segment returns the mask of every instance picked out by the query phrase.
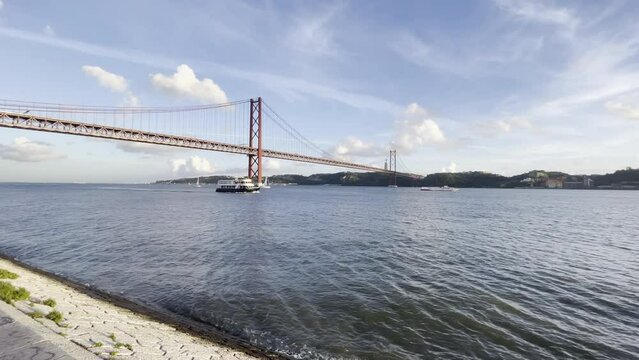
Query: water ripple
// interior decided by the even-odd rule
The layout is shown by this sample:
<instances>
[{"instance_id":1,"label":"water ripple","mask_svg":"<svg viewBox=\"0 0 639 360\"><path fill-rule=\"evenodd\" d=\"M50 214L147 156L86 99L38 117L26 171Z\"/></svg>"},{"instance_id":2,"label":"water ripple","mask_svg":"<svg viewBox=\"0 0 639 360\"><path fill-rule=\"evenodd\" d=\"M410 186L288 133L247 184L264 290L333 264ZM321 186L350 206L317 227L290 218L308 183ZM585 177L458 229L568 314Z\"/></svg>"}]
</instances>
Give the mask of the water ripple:
<instances>
[{"instance_id":1,"label":"water ripple","mask_svg":"<svg viewBox=\"0 0 639 360\"><path fill-rule=\"evenodd\" d=\"M413 189L326 187L276 187L257 196L233 196L216 194L210 189L169 186L15 185L0 185L0 250L23 261L166 312L170 312L244 338L257 345L300 359L478 359L639 359L639 255L637 207L639 192L591 191L465 190L452 194L422 193Z\"/></svg>"}]
</instances>

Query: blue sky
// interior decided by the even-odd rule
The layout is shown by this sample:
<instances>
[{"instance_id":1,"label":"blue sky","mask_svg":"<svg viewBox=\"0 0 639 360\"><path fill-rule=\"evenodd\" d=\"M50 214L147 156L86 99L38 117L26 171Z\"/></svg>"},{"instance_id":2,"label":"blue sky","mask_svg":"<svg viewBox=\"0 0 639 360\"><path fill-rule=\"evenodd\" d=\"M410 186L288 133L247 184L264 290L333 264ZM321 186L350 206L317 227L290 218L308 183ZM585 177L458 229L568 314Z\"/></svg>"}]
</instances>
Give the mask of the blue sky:
<instances>
[{"instance_id":1,"label":"blue sky","mask_svg":"<svg viewBox=\"0 0 639 360\"><path fill-rule=\"evenodd\" d=\"M190 105L219 99L223 94L229 101L261 96L304 135L338 157L382 166L384 151L394 147L410 171L424 174L446 170L455 171L482 170L510 175L533 169L560 170L576 173L600 173L639 164L639 24L639 4L632 1L585 2L581 1L366 1L309 2L259 1L86 1L0 0L1 99L100 105ZM125 146L116 142L0 128L0 181L143 182L186 175L244 173L245 157L211 152ZM309 173L339 169L275 161L267 163L267 173ZM180 66L194 73L186 89L171 79ZM158 74L169 81L164 88L153 76Z\"/></svg>"}]
</instances>

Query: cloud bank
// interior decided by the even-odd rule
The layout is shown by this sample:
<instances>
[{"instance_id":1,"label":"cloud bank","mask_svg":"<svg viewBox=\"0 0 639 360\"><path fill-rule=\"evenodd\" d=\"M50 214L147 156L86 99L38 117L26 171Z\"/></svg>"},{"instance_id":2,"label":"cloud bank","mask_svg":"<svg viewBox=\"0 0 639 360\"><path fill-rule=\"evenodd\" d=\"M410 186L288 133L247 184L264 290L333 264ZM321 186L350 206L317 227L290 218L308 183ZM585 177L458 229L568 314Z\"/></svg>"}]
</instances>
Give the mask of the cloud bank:
<instances>
[{"instance_id":1,"label":"cloud bank","mask_svg":"<svg viewBox=\"0 0 639 360\"><path fill-rule=\"evenodd\" d=\"M334 146L331 152L336 157L340 159L348 159L352 156L361 157L375 157L386 154L386 149L380 146L370 143L365 142L354 136L349 136Z\"/></svg>"},{"instance_id":2,"label":"cloud bank","mask_svg":"<svg viewBox=\"0 0 639 360\"><path fill-rule=\"evenodd\" d=\"M610 101L605 104L606 109L610 112L614 113L631 120L639 120L639 108L620 102Z\"/></svg>"},{"instance_id":3,"label":"cloud bank","mask_svg":"<svg viewBox=\"0 0 639 360\"><path fill-rule=\"evenodd\" d=\"M396 126L393 146L402 153L409 153L414 151L421 147L428 145L440 145L446 143L447 140L443 132L437 123L429 117L425 109L420 106L416 103L412 103L407 108L400 119L396 122Z\"/></svg>"},{"instance_id":4,"label":"cloud bank","mask_svg":"<svg viewBox=\"0 0 639 360\"><path fill-rule=\"evenodd\" d=\"M32 141L25 137L19 137L14 139L13 143L9 145L4 145L0 144L0 158L10 160L21 162L38 162L59 159L66 157L65 155L58 152L49 144L44 142Z\"/></svg>"},{"instance_id":5,"label":"cloud bank","mask_svg":"<svg viewBox=\"0 0 639 360\"><path fill-rule=\"evenodd\" d=\"M176 147L158 145L154 144L144 143L130 142L120 141L116 143L116 148L117 148L125 152L134 153L141 153L151 155L156 155L169 154L179 152L184 150Z\"/></svg>"},{"instance_id":6,"label":"cloud bank","mask_svg":"<svg viewBox=\"0 0 639 360\"><path fill-rule=\"evenodd\" d=\"M188 159L179 158L181 159L174 159L170 161L172 172L176 175L182 176L211 174L214 170L214 168L210 162L206 159L198 156L193 156Z\"/></svg>"},{"instance_id":7,"label":"cloud bank","mask_svg":"<svg viewBox=\"0 0 639 360\"><path fill-rule=\"evenodd\" d=\"M265 158L263 165L265 170L272 170L270 171L280 170L281 168L281 163L279 160L275 159L267 158L266 160Z\"/></svg>"},{"instance_id":8,"label":"cloud bank","mask_svg":"<svg viewBox=\"0 0 639 360\"><path fill-rule=\"evenodd\" d=\"M579 23L579 21L568 8L548 6L539 1L517 0L494 0L495 4L501 9L509 13L514 17L527 21L538 22L558 25L567 27L573 30Z\"/></svg>"},{"instance_id":9,"label":"cloud bank","mask_svg":"<svg viewBox=\"0 0 639 360\"><path fill-rule=\"evenodd\" d=\"M455 162L451 162L449 165L449 166L442 168L442 172L447 173L455 173L457 168L457 164Z\"/></svg>"},{"instance_id":10,"label":"cloud bank","mask_svg":"<svg viewBox=\"0 0 639 360\"><path fill-rule=\"evenodd\" d=\"M151 75L151 79L153 86L168 95L183 98L189 98L197 100L203 103L223 103L228 102L227 94L212 80L207 78L198 79L192 69L186 63L178 66L174 74L169 76L159 73Z\"/></svg>"},{"instance_id":11,"label":"cloud bank","mask_svg":"<svg viewBox=\"0 0 639 360\"><path fill-rule=\"evenodd\" d=\"M517 130L534 130L532 123L528 120L524 118L516 117L491 121L481 123L478 125L480 134L487 137L492 137L511 133Z\"/></svg>"},{"instance_id":12,"label":"cloud bank","mask_svg":"<svg viewBox=\"0 0 639 360\"><path fill-rule=\"evenodd\" d=\"M85 74L97 80L99 85L117 93L121 93L125 95L124 104L130 106L135 106L139 105L139 99L129 90L128 81L123 76L109 72L98 66L85 65L81 68Z\"/></svg>"}]
</instances>

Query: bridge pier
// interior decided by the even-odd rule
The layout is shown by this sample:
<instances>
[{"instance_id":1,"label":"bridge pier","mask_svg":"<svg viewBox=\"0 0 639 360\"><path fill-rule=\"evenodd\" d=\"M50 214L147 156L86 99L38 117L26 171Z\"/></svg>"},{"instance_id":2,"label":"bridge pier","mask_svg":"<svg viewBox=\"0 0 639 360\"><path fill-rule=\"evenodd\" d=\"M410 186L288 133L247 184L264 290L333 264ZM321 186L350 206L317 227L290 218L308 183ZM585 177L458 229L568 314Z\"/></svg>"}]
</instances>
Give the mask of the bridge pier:
<instances>
[{"instance_id":1,"label":"bridge pier","mask_svg":"<svg viewBox=\"0 0 639 360\"><path fill-rule=\"evenodd\" d=\"M390 150L389 153L389 186L393 187L397 187L397 150Z\"/></svg>"},{"instance_id":2,"label":"bridge pier","mask_svg":"<svg viewBox=\"0 0 639 360\"><path fill-rule=\"evenodd\" d=\"M262 98L258 96L258 100L250 99L250 108L249 115L250 113L249 140L249 147L252 149L256 149L255 153L248 154L248 178L255 180L259 187L262 185L262 159L263 155L262 138Z\"/></svg>"}]
</instances>

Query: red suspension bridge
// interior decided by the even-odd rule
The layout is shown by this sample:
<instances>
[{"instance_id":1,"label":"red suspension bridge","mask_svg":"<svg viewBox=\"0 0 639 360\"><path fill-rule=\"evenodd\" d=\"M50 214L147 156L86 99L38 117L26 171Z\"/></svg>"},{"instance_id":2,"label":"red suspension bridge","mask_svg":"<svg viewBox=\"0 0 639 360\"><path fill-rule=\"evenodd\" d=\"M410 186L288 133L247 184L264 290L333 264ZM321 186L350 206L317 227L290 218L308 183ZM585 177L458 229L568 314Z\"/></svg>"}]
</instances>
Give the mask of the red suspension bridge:
<instances>
[{"instance_id":1,"label":"red suspension bridge","mask_svg":"<svg viewBox=\"0 0 639 360\"><path fill-rule=\"evenodd\" d=\"M262 158L271 158L324 165L417 178L422 176L408 172L397 172L396 163L391 157L390 169L341 160L313 143L300 133L260 98L219 104L183 107L112 107L68 105L0 100L0 126L11 128L118 140L248 155L248 177L262 184Z\"/></svg>"}]
</instances>

